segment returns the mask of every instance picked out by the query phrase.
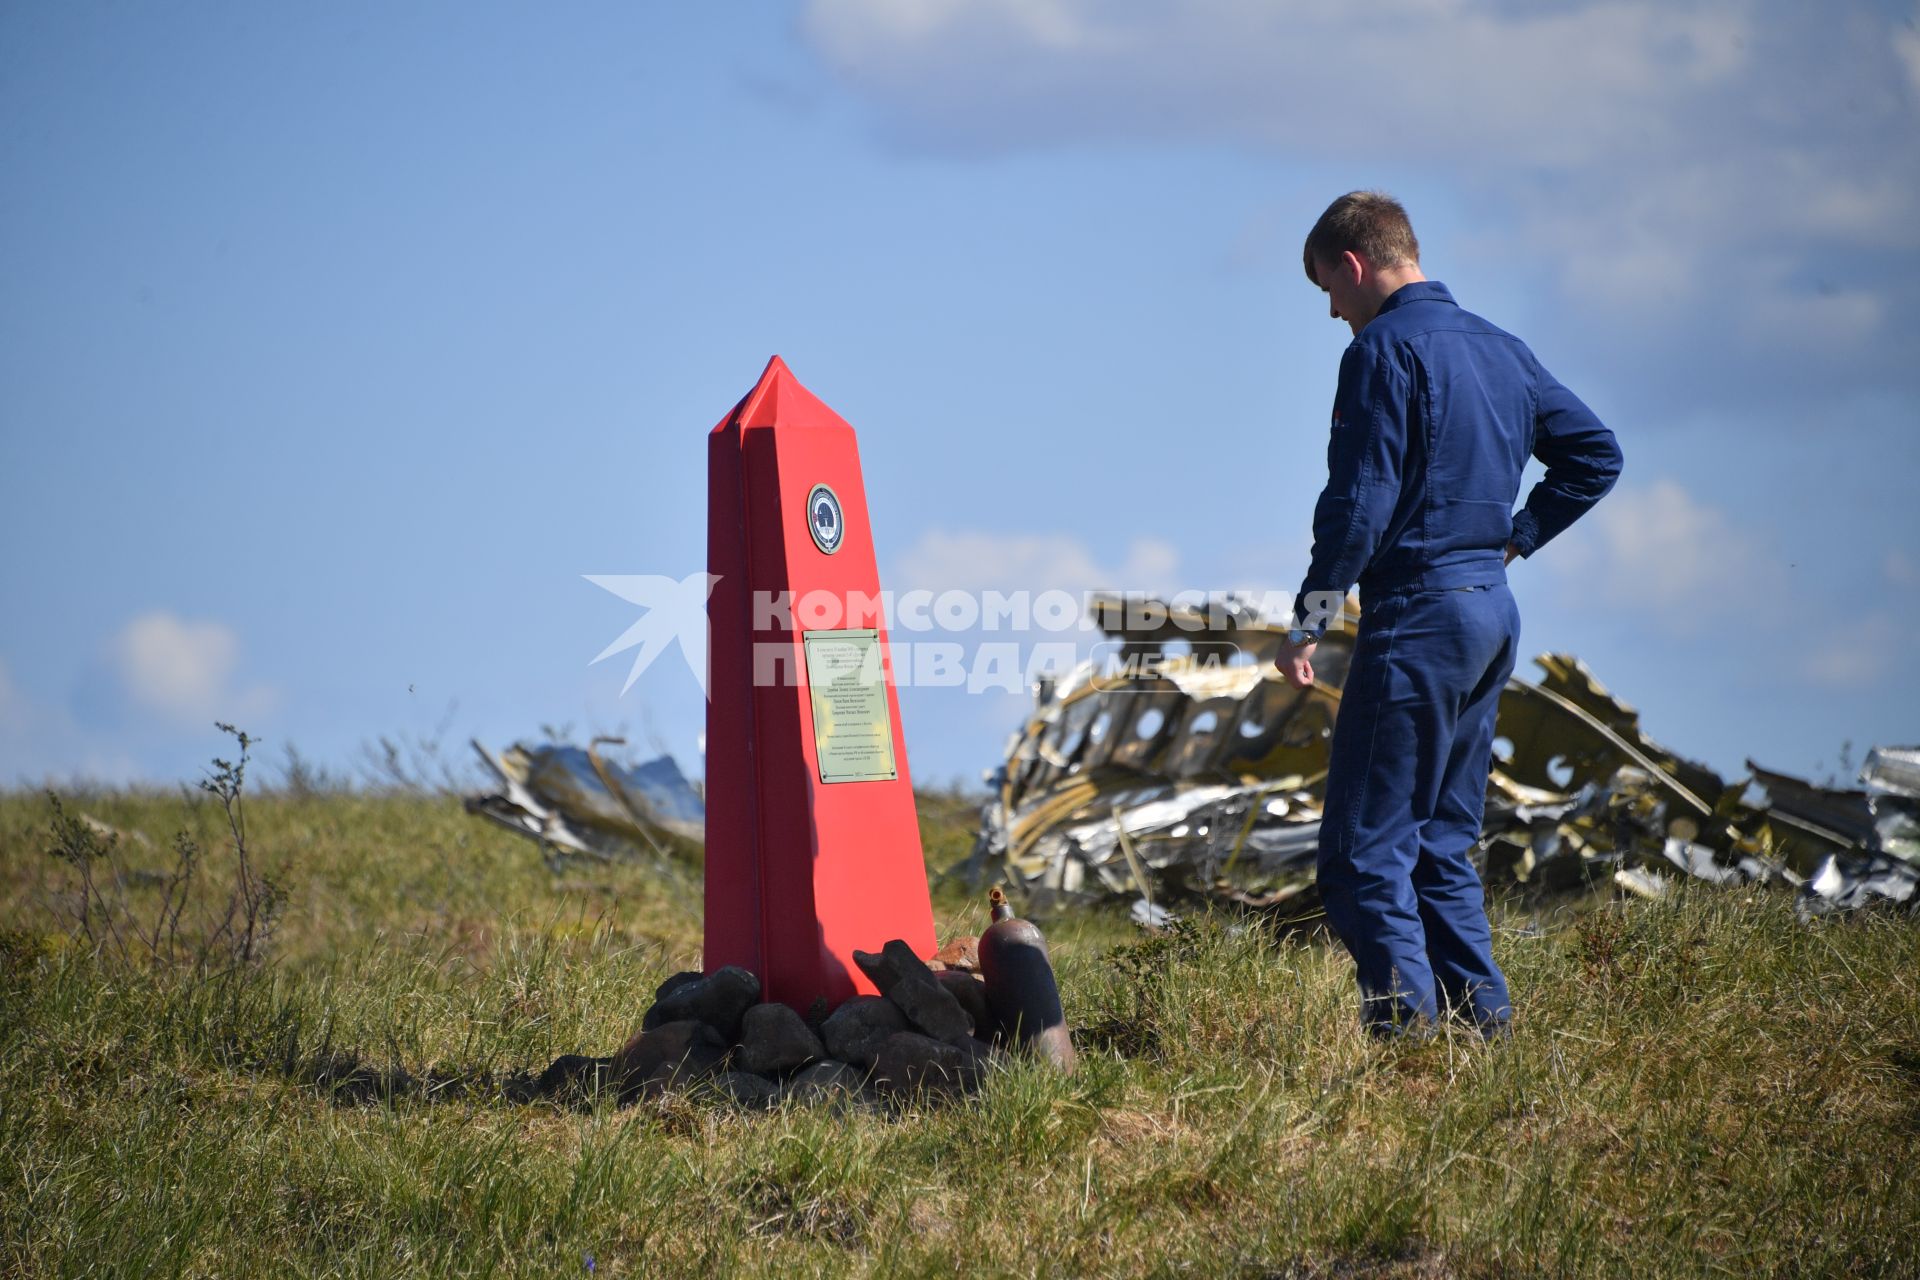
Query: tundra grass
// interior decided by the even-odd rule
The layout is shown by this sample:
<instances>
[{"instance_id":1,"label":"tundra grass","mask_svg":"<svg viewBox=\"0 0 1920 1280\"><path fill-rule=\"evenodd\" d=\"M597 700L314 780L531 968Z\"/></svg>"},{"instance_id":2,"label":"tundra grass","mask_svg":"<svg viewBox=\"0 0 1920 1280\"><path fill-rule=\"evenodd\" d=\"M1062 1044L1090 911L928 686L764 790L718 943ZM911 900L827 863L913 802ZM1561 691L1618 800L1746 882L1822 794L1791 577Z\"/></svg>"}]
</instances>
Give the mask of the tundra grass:
<instances>
[{"instance_id":1,"label":"tundra grass","mask_svg":"<svg viewBox=\"0 0 1920 1280\"><path fill-rule=\"evenodd\" d=\"M633 1030L657 983L699 956L699 871L692 864L546 867L532 847L434 797L346 795L250 797L250 841L289 902L264 962L220 977L96 957L58 924L71 870L49 856L46 798L12 792L0 810L0 1275L1047 1276L1920 1275L1920 924L1886 914L1801 926L1783 895L1694 887L1664 902L1594 900L1555 912L1498 906L1496 944L1521 1010L1513 1040L1490 1048L1465 1035L1383 1048L1359 1034L1349 962L1320 936L1230 915L1192 916L1169 934L1146 938L1110 911L1046 921L1083 1067L1068 1079L1025 1064L997 1074L976 1100L886 1113L797 1108L754 1114L683 1096L629 1108L510 1103L505 1083L566 1052L609 1053ZM66 802L122 831L129 905L140 907L183 826L208 849L203 891L218 893L220 809L183 794L94 793ZM941 870L966 853L973 813L958 797L922 797L928 866ZM942 884L935 897L942 934L978 931L984 914L973 895ZM339 1062L365 1068L376 1087L342 1088Z\"/></svg>"}]
</instances>

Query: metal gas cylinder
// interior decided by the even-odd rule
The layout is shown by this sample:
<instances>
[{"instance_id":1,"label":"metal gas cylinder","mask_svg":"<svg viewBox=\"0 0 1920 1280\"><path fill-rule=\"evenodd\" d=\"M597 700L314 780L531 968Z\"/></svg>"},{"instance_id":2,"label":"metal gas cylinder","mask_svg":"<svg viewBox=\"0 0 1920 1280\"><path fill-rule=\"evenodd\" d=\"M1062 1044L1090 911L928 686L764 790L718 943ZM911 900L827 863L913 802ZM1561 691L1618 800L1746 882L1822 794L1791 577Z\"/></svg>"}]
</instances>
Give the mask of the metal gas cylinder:
<instances>
[{"instance_id":1,"label":"metal gas cylinder","mask_svg":"<svg viewBox=\"0 0 1920 1280\"><path fill-rule=\"evenodd\" d=\"M1076 1060L1043 933L1033 923L1016 918L1003 892L997 886L990 893L992 922L978 939L979 964L995 1026L996 1037L1041 1056L1064 1072L1073 1072Z\"/></svg>"}]
</instances>

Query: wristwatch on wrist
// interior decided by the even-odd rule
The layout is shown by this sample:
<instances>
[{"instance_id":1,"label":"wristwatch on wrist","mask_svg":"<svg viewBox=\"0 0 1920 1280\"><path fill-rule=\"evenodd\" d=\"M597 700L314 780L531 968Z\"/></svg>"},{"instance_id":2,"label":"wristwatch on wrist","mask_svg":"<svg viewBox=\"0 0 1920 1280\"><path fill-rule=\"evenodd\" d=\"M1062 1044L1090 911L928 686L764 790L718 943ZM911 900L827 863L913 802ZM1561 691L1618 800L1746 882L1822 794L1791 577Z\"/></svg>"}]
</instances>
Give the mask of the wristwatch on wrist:
<instances>
[{"instance_id":1,"label":"wristwatch on wrist","mask_svg":"<svg viewBox=\"0 0 1920 1280\"><path fill-rule=\"evenodd\" d=\"M1288 644L1297 648L1316 643L1320 638L1319 634L1293 627L1287 634Z\"/></svg>"}]
</instances>

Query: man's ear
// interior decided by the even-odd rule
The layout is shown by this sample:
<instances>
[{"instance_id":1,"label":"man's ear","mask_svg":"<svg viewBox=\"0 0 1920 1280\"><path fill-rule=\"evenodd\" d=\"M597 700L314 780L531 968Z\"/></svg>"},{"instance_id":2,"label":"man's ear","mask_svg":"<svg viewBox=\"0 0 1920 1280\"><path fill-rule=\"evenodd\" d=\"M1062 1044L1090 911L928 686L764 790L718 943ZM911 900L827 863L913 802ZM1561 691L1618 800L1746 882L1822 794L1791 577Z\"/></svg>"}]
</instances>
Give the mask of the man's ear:
<instances>
[{"instance_id":1,"label":"man's ear","mask_svg":"<svg viewBox=\"0 0 1920 1280\"><path fill-rule=\"evenodd\" d=\"M1371 268L1366 259L1351 250L1342 253L1337 269L1353 283L1358 284L1365 280L1371 273Z\"/></svg>"}]
</instances>

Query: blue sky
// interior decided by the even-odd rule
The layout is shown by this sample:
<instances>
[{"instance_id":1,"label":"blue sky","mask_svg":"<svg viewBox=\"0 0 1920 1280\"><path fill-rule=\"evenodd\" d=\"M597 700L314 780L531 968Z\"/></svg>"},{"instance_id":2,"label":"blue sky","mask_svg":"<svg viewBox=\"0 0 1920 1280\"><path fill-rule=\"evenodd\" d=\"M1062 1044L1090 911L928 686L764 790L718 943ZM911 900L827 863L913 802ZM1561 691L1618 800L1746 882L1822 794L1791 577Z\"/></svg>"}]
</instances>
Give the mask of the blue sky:
<instances>
[{"instance_id":1,"label":"blue sky","mask_svg":"<svg viewBox=\"0 0 1920 1280\"><path fill-rule=\"evenodd\" d=\"M1267 3L1262 0L821 0L713 5L5 5L0 22L0 780L190 778L220 744L215 718L344 769L380 734L504 743L554 725L629 732L697 766L701 694L683 664L656 664L622 697L625 662L588 663L636 614L582 574L691 574L704 560L704 435L776 353L858 429L885 587L1294 588L1303 569L1336 365L1347 336L1298 269L1298 244L1328 199L1354 186L1392 189L1413 212L1429 275L1532 345L1618 432L1628 463L1619 488L1590 517L1514 572L1528 651L1575 651L1672 747L1733 774L1745 759L1818 775L1872 743L1920 738L1920 502L1920 31L1912 5L1665 4ZM917 779L972 778L996 760L1025 698L910 688L902 704Z\"/></svg>"}]
</instances>

